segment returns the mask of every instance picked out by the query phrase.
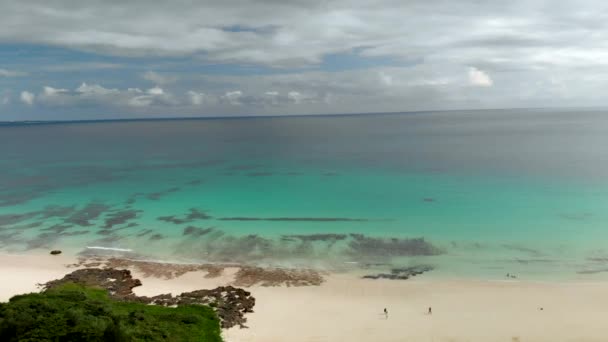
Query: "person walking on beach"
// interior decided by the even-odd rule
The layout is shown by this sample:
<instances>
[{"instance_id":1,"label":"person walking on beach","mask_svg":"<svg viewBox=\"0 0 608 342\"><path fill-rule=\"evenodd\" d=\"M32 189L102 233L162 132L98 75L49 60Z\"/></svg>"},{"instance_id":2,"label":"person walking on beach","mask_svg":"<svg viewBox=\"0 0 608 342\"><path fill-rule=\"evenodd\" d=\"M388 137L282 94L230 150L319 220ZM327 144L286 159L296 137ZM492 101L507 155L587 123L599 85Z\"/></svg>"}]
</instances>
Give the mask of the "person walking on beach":
<instances>
[{"instance_id":1,"label":"person walking on beach","mask_svg":"<svg viewBox=\"0 0 608 342\"><path fill-rule=\"evenodd\" d=\"M428 309L428 314L431 315L432 315L432 309L430 306Z\"/></svg>"},{"instance_id":2,"label":"person walking on beach","mask_svg":"<svg viewBox=\"0 0 608 342\"><path fill-rule=\"evenodd\" d=\"M388 312L387 308L384 308L384 314L386 319L388 319Z\"/></svg>"}]
</instances>

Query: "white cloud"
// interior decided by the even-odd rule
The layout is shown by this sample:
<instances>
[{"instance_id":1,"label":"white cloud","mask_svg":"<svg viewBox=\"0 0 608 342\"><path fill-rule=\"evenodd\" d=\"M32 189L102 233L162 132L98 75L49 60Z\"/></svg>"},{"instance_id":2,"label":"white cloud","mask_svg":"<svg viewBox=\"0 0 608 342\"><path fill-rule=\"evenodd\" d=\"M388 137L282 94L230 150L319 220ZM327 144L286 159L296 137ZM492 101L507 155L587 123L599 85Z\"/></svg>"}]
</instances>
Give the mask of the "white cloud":
<instances>
[{"instance_id":1,"label":"white cloud","mask_svg":"<svg viewBox=\"0 0 608 342\"><path fill-rule=\"evenodd\" d=\"M162 95L164 94L164 90L162 88L158 87L154 87L147 90L147 93L151 95Z\"/></svg>"},{"instance_id":2,"label":"white cloud","mask_svg":"<svg viewBox=\"0 0 608 342\"><path fill-rule=\"evenodd\" d=\"M109 107L136 107L163 106L171 106L179 104L172 94L165 92L161 87L156 87L143 91L137 88L130 88L123 90L112 88L106 88L97 84L92 84L82 83L81 85L72 90L48 86L44 86L38 96L25 90L21 95L21 99L24 103L33 104L35 98L37 104L42 106L65 107L73 106L88 107L108 106Z\"/></svg>"},{"instance_id":3,"label":"white cloud","mask_svg":"<svg viewBox=\"0 0 608 342\"><path fill-rule=\"evenodd\" d=\"M35 99L35 95L34 94L27 91L22 91L20 95L20 100L24 103L31 106L32 105L33 105Z\"/></svg>"},{"instance_id":4,"label":"white cloud","mask_svg":"<svg viewBox=\"0 0 608 342\"><path fill-rule=\"evenodd\" d=\"M88 1L77 4L68 0L44 2L34 0L4 1L0 15L3 28L0 32L0 41L36 43L63 46L113 55L141 56L158 55L195 55L210 61L256 63L280 67L318 63L327 54L355 51L363 56L389 56L433 63L448 63L484 67L483 63L495 63L500 66L516 64L527 68L554 66L578 66L606 64L601 57L608 52L604 35L608 20L608 2L585 0L574 2L556 0L548 7L545 0L515 0L506 2L466 0L458 1L430 0L413 0L409 1L379 0L373 4L360 0L328 0L321 3L306 1L243 0L238 2L196 2L177 0L170 6L166 2L138 0L122 2L118 8L99 1ZM168 77L158 73L143 76L159 85L167 83L156 76Z\"/></svg>"},{"instance_id":5,"label":"white cloud","mask_svg":"<svg viewBox=\"0 0 608 342\"><path fill-rule=\"evenodd\" d=\"M162 105L160 106L174 105L178 104L171 94L167 94L162 88L158 87L153 87L143 92L139 89L135 88L129 88L129 92L135 93L137 96L132 97L128 100L127 105L133 107L148 107L154 105Z\"/></svg>"},{"instance_id":6,"label":"white cloud","mask_svg":"<svg viewBox=\"0 0 608 342\"><path fill-rule=\"evenodd\" d=\"M303 97L299 92L295 91L292 91L288 92L288 98L294 102L295 104L299 104L302 101Z\"/></svg>"},{"instance_id":7,"label":"white cloud","mask_svg":"<svg viewBox=\"0 0 608 342\"><path fill-rule=\"evenodd\" d=\"M489 87L493 85L493 81L487 73L474 67L470 67L468 72L469 82L471 85L485 87Z\"/></svg>"},{"instance_id":8,"label":"white cloud","mask_svg":"<svg viewBox=\"0 0 608 342\"><path fill-rule=\"evenodd\" d=\"M116 89L111 89L105 88L97 84L89 85L88 84L83 82L79 87L75 89L76 92L85 95L101 95L118 94L120 90Z\"/></svg>"},{"instance_id":9,"label":"white cloud","mask_svg":"<svg viewBox=\"0 0 608 342\"><path fill-rule=\"evenodd\" d=\"M44 86L42 95L45 96L56 96L56 95L68 93L68 90L66 89L55 88L48 86Z\"/></svg>"},{"instance_id":10,"label":"white cloud","mask_svg":"<svg viewBox=\"0 0 608 342\"><path fill-rule=\"evenodd\" d=\"M480 1L411 0L407 1L379 0L372 4L361 0L294 1L250 0L220 2L177 0L170 4L156 0L131 0L112 7L101 1L76 2L69 0L43 1L22 0L2 2L0 41L59 46L107 55L135 57L136 65L91 62L32 68L41 71L75 71L79 69L101 70L122 67L152 83L124 90L132 84L113 85L121 89L90 89L91 85L67 91L58 88L36 95L35 104L126 106L151 108L178 104L183 107L214 106L213 113L322 113L460 108L541 106L558 101L565 105L606 103L600 91L608 84L608 50L604 32L608 32L608 2L587 0L576 1L555 0L548 6L546 0ZM227 76L197 71L202 64L221 73L233 63L244 69L253 65L274 67L272 74L259 73ZM103 79L112 78L112 85L130 78L109 73ZM307 68L329 55L333 57L321 68ZM0 76L22 76L26 73L0 69ZM340 65L342 53L349 55L346 63ZM470 86L485 87L481 94ZM373 66L377 63L395 65L391 67Z\"/></svg>"},{"instance_id":11,"label":"white cloud","mask_svg":"<svg viewBox=\"0 0 608 342\"><path fill-rule=\"evenodd\" d=\"M187 95L190 101L190 104L194 106L206 105L210 105L217 104L218 100L216 96L214 96L207 94L203 92L197 92L191 90L187 92Z\"/></svg>"},{"instance_id":12,"label":"white cloud","mask_svg":"<svg viewBox=\"0 0 608 342\"><path fill-rule=\"evenodd\" d=\"M239 90L235 90L237 91L230 91L225 93L223 97L227 102L228 103L232 105L240 105L242 104L240 100L243 94L243 92Z\"/></svg>"},{"instance_id":13,"label":"white cloud","mask_svg":"<svg viewBox=\"0 0 608 342\"><path fill-rule=\"evenodd\" d=\"M27 74L28 73L17 71L13 71L5 69L1 69L0 67L0 77L15 77L26 76Z\"/></svg>"}]
</instances>

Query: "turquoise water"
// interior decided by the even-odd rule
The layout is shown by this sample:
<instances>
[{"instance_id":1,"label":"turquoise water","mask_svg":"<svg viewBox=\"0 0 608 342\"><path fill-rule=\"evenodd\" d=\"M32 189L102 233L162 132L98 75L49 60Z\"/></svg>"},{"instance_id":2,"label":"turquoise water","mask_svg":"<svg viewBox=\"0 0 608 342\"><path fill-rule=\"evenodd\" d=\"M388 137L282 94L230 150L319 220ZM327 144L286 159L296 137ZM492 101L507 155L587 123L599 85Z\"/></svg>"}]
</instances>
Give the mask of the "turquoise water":
<instances>
[{"instance_id":1,"label":"turquoise water","mask_svg":"<svg viewBox=\"0 0 608 342\"><path fill-rule=\"evenodd\" d=\"M512 272L526 278L584 279L602 277L608 269L608 112L477 111L387 115L111 122L0 126L0 247L7 252L43 251L59 248L75 253L89 250L86 246L130 250L129 254L140 258L190 262L246 262L255 264L343 269L362 268L375 272L397 267L425 264L436 268L430 274L460 277L498 278Z\"/></svg>"}]
</instances>

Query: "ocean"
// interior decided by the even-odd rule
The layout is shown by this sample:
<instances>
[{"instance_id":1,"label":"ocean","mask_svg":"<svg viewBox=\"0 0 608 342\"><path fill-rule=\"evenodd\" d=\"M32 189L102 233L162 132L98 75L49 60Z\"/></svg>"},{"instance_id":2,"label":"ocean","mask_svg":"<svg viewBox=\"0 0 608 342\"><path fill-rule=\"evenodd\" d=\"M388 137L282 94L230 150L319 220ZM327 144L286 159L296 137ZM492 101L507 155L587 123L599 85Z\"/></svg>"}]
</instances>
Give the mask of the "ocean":
<instances>
[{"instance_id":1,"label":"ocean","mask_svg":"<svg viewBox=\"0 0 608 342\"><path fill-rule=\"evenodd\" d=\"M492 279L501 279L508 273L531 279L595 279L608 275L608 112L585 110L494 110L327 116L81 122L42 124L0 124L0 249L6 253L31 253L59 249L69 254L100 250L129 253L142 259L178 262L217 262L343 270L381 270L426 265L434 269L427 276Z\"/></svg>"}]
</instances>

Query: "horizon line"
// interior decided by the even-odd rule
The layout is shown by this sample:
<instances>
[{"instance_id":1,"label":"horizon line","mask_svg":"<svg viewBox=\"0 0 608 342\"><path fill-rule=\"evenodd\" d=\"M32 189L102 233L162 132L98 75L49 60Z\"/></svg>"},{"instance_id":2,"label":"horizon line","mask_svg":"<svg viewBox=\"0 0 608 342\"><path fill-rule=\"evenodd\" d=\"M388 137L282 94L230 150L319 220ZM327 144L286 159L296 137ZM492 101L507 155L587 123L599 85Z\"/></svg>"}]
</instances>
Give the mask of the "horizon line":
<instances>
[{"instance_id":1,"label":"horizon line","mask_svg":"<svg viewBox=\"0 0 608 342\"><path fill-rule=\"evenodd\" d=\"M121 118L88 119L26 120L0 121L0 126L19 125L29 125L87 123L118 122L153 121L177 121L196 120L251 119L277 118L330 117L353 116L387 115L418 114L444 112L473 111L497 111L520 110L556 110L579 109L593 110L606 109L603 107L514 107L510 108L496 108L474 109L459 109L437 110L404 111L378 112L346 113L308 114L273 114L225 116L213 115L215 116L199 116L159 117L155 118L145 117Z\"/></svg>"}]
</instances>

